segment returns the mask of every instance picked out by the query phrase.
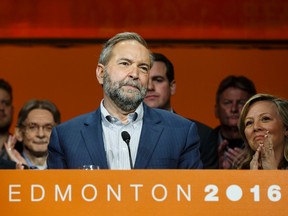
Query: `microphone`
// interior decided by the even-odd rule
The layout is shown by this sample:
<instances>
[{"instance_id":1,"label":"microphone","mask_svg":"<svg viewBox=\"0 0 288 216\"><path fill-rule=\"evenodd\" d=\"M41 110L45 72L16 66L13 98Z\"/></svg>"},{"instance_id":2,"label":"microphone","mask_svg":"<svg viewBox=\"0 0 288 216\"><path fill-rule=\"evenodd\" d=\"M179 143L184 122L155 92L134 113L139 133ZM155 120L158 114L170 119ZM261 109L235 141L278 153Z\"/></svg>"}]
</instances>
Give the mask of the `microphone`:
<instances>
[{"instance_id":1,"label":"microphone","mask_svg":"<svg viewBox=\"0 0 288 216\"><path fill-rule=\"evenodd\" d=\"M131 137L130 138L130 134L126 131L123 131L121 134L123 141L127 144L129 156L130 164L130 168L133 169L133 164L131 154L130 145L129 145Z\"/></svg>"}]
</instances>

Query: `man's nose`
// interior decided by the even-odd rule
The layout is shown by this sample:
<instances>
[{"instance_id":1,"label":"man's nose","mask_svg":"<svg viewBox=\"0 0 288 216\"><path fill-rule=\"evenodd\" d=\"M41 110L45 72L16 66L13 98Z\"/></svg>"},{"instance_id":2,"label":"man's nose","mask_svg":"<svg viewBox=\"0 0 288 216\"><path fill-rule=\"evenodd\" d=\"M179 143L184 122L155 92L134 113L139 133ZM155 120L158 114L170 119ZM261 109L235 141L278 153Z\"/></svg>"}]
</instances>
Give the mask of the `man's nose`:
<instances>
[{"instance_id":1,"label":"man's nose","mask_svg":"<svg viewBox=\"0 0 288 216\"><path fill-rule=\"evenodd\" d=\"M139 76L139 70L137 66L135 65L131 65L129 73L129 77L131 77L133 79L137 79Z\"/></svg>"},{"instance_id":2,"label":"man's nose","mask_svg":"<svg viewBox=\"0 0 288 216\"><path fill-rule=\"evenodd\" d=\"M43 127L39 127L37 132L37 136L40 137L44 137L45 135L44 128Z\"/></svg>"},{"instance_id":3,"label":"man's nose","mask_svg":"<svg viewBox=\"0 0 288 216\"><path fill-rule=\"evenodd\" d=\"M154 90L154 85L152 80L150 79L149 78L148 85L148 90L151 90L149 91Z\"/></svg>"},{"instance_id":4,"label":"man's nose","mask_svg":"<svg viewBox=\"0 0 288 216\"><path fill-rule=\"evenodd\" d=\"M231 107L231 111L234 113L239 111L239 109L237 103L232 103Z\"/></svg>"}]
</instances>

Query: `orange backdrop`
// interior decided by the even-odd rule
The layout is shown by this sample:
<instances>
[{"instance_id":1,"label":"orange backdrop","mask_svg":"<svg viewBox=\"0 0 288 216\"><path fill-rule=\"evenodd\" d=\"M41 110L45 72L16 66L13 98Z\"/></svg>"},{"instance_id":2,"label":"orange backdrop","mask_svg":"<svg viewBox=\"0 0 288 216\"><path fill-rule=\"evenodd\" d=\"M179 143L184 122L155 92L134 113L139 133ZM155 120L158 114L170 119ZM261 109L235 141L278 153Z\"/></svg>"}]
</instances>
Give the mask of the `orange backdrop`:
<instances>
[{"instance_id":1,"label":"orange backdrop","mask_svg":"<svg viewBox=\"0 0 288 216\"><path fill-rule=\"evenodd\" d=\"M161 216L172 215L189 216L193 215L210 216L227 216L269 216L273 215L286 216L288 196L287 181L288 173L284 170L265 171L215 170L137 170L123 171L99 170L95 171L75 170L11 171L0 171L1 178L0 187L0 199L1 211L13 215L39 215L43 216L60 215L89 215L114 216L122 215L131 216L138 215L142 216L153 215Z\"/></svg>"},{"instance_id":2,"label":"orange backdrop","mask_svg":"<svg viewBox=\"0 0 288 216\"><path fill-rule=\"evenodd\" d=\"M147 0L143 1L123 0L119 1L115 0L95 1L97 0L48 0L12 0L1 0L0 15L0 38L106 38L119 32L124 31L136 31L148 39L267 39L276 39L287 40L288 36L288 4L287 0L220 0L215 1L207 0Z\"/></svg>"},{"instance_id":3,"label":"orange backdrop","mask_svg":"<svg viewBox=\"0 0 288 216\"><path fill-rule=\"evenodd\" d=\"M135 1L127 0L120 1L110 0L103 1L87 0L49 0L24 0L1 0L0 13L0 76L8 80L13 85L15 100L15 113L12 131L15 125L16 116L21 106L28 100L32 98L40 98L49 99L56 103L62 114L62 122L77 115L94 110L99 104L102 97L102 90L95 77L95 69L103 41L121 31L134 31L142 35L150 44L153 51L161 52L171 59L175 66L177 87L177 92L173 99L173 106L180 115L196 119L214 127L219 123L213 113L216 89L221 79L230 74L244 75L254 80L259 92L267 92L288 98L287 84L288 40L288 2L284 0L220 0L216 1L204 0L158 0Z\"/></svg>"},{"instance_id":4,"label":"orange backdrop","mask_svg":"<svg viewBox=\"0 0 288 216\"><path fill-rule=\"evenodd\" d=\"M188 44L183 45L163 44L158 46L154 44L151 49L154 51L161 52L171 59L175 66L177 89L176 94L172 100L173 106L177 112L183 116L196 119L214 127L218 124L218 120L214 117L214 110L215 92L220 81L229 74L244 75L252 79L255 83L259 92L266 92L288 98L287 76L288 66L288 49L256 49L252 48L242 49L238 47L220 47L216 48L204 47L195 47ZM95 76L95 70L102 45L98 44L87 44L62 48L44 45L32 46L24 46L4 45L0 46L0 76L8 80L13 86L15 111L13 129L16 121L16 115L23 104L31 98L49 99L56 103L62 114L62 122L80 114L94 110L99 104L102 98L102 90Z\"/></svg>"}]
</instances>

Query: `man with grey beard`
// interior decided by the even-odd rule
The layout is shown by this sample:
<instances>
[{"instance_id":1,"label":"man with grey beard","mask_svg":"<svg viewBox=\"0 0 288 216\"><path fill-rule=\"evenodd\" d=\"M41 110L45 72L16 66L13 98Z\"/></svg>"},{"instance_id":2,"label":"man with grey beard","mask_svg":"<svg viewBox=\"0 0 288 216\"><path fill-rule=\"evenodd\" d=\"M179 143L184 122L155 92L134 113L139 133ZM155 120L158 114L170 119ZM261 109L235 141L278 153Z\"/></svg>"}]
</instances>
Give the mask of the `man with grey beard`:
<instances>
[{"instance_id":1,"label":"man with grey beard","mask_svg":"<svg viewBox=\"0 0 288 216\"><path fill-rule=\"evenodd\" d=\"M119 169L123 170L130 169L197 169L202 168L199 151L199 139L195 123L177 115L166 111L150 108L143 103L147 90L150 70L153 63L153 58L144 39L136 33L124 32L116 35L107 41L100 55L96 71L97 80L103 87L104 96L99 108L94 112L82 115L57 126L53 128L49 145L48 169L77 169L82 168Z\"/></svg>"}]
</instances>

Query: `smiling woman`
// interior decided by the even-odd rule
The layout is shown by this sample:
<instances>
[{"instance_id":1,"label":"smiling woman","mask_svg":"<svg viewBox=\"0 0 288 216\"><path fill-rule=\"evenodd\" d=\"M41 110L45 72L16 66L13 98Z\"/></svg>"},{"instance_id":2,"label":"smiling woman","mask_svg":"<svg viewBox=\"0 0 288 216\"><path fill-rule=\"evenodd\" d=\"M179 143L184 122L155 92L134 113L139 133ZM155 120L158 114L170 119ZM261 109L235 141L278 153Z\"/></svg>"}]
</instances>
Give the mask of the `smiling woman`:
<instances>
[{"instance_id":1,"label":"smiling woman","mask_svg":"<svg viewBox=\"0 0 288 216\"><path fill-rule=\"evenodd\" d=\"M244 161L240 164L239 168L246 169L288 169L288 101L268 94L257 94L248 100L242 111L239 123L239 128L241 135L245 141L245 149L243 155L240 157L245 157Z\"/></svg>"}]
</instances>

